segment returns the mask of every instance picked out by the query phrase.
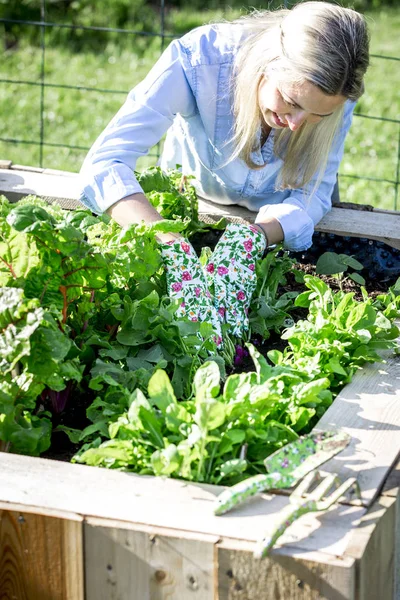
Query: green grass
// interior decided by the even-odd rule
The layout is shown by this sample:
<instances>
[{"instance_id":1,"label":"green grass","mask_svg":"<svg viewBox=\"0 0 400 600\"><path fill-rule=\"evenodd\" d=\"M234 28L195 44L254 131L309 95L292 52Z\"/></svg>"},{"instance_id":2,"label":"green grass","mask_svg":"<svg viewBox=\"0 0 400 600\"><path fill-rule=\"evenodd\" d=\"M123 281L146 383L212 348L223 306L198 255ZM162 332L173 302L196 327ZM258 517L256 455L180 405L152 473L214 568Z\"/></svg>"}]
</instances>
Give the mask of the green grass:
<instances>
[{"instance_id":1,"label":"green grass","mask_svg":"<svg viewBox=\"0 0 400 600\"><path fill-rule=\"evenodd\" d=\"M78 171L88 148L122 104L128 91L145 76L160 54L160 38L150 38L146 50L138 49L134 36L124 36L118 46L112 41L100 51L76 53L67 46L62 47L52 44L51 35L47 34L45 57L45 79L47 84L97 88L111 91L107 93L50 87L44 88L43 99L44 115L43 130L45 144L69 145L84 149L43 146L42 167ZM346 148L340 171L341 200L369 204L388 209L394 208L395 188L393 184L354 179L348 175L395 180L398 160L400 124L370 120L355 116L346 144ZM40 140L40 111L43 91L40 86L0 82L0 138L24 140L25 143L0 142L0 157L18 164L40 166L40 147L33 143ZM400 120L400 98L398 92L398 75L400 63L395 61L373 58L366 80L366 92L356 107L357 113ZM22 40L17 48L4 52L0 68L0 78L40 83L42 53L40 48L30 46ZM386 9L368 15L371 32L371 53L400 57L400 10ZM239 11L212 11L196 12L179 10L168 12L166 22L166 31L180 35L200 24L223 18L229 19L239 15ZM139 164L139 169L155 162L155 158L148 157Z\"/></svg>"},{"instance_id":2,"label":"green grass","mask_svg":"<svg viewBox=\"0 0 400 600\"><path fill-rule=\"evenodd\" d=\"M400 188L398 192L398 206L395 206L395 185L386 183L354 179L346 176L355 175L362 177L379 178L396 181L398 167L400 135L400 123L376 121L355 116L351 129L346 141L345 151L340 170L340 192L342 201L372 204L377 207L387 209L400 208ZM357 113L400 121L400 97L398 91L398 74L400 70L400 62L371 57L371 65L366 78L366 91L356 107ZM400 38L398 34L400 27L400 10L386 10L368 16L371 33L371 53L400 58Z\"/></svg>"}]
</instances>

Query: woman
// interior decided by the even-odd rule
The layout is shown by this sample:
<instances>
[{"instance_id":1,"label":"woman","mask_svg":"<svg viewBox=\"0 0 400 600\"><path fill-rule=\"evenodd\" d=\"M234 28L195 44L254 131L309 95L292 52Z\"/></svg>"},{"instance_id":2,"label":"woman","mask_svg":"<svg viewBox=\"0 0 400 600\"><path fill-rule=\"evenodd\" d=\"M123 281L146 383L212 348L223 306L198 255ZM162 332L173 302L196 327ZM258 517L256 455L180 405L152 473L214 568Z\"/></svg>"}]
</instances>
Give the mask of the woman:
<instances>
[{"instance_id":1,"label":"woman","mask_svg":"<svg viewBox=\"0 0 400 600\"><path fill-rule=\"evenodd\" d=\"M123 226L141 221L150 222L160 220L160 216L146 199L134 176L135 161L144 154L168 131L161 162L164 169L181 165L183 174L193 174L199 196L223 204L236 204L258 211L255 227L237 226L229 228L217 255L230 270L223 281L208 281L216 287L216 305L219 310L218 294L231 306L240 291L237 286L225 291L231 279L232 249L242 247L245 240L252 242L251 258L233 260L247 286L239 320L235 306L224 317L235 334L235 321L239 332L247 326L245 314L255 284L252 269L256 258L261 255L266 245L283 241L286 248L297 251L310 247L315 224L330 210L332 193L355 103L363 92L363 78L368 65L368 30L364 19L358 12L323 2L306 2L287 10L258 12L233 22L199 27L170 45L142 83L132 90L123 106L95 143L82 167L83 187L81 201L95 212L106 211ZM162 251L172 277L175 253L186 259L189 254L179 251L174 233L160 236ZM167 243L174 246L174 254L168 253ZM197 315L203 319L210 318L208 314Z\"/></svg>"}]
</instances>

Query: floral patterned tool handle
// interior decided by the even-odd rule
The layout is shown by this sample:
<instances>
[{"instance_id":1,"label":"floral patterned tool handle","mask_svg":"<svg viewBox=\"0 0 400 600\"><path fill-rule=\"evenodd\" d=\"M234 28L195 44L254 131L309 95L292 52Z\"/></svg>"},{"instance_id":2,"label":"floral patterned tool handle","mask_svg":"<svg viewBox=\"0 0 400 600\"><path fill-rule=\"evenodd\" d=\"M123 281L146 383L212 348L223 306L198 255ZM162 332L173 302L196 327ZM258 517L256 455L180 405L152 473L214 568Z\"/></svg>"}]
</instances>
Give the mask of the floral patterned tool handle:
<instances>
[{"instance_id":1,"label":"floral patterned tool handle","mask_svg":"<svg viewBox=\"0 0 400 600\"><path fill-rule=\"evenodd\" d=\"M221 322L229 325L229 333L240 338L249 327L248 312L249 305L256 286L255 264L257 259L261 257L266 247L266 239L259 229L250 225L230 223L218 243L208 263L205 268L210 291L214 293L214 302Z\"/></svg>"},{"instance_id":2,"label":"floral patterned tool handle","mask_svg":"<svg viewBox=\"0 0 400 600\"><path fill-rule=\"evenodd\" d=\"M270 473L262 474L251 477L225 490L218 496L216 505L214 509L214 514L221 515L238 506L256 494L269 489L278 489L294 487L303 477L340 452L347 446L351 438L346 432L336 431L321 431L308 434L301 437L278 450L266 459L265 463Z\"/></svg>"},{"instance_id":3,"label":"floral patterned tool handle","mask_svg":"<svg viewBox=\"0 0 400 600\"><path fill-rule=\"evenodd\" d=\"M212 323L215 333L215 340L218 346L222 343L221 326L210 294L202 267L194 249L188 240L183 238L171 242L159 243L161 253L166 270L168 293L171 297L182 301L177 312L178 317L187 317L193 321L205 321Z\"/></svg>"},{"instance_id":4,"label":"floral patterned tool handle","mask_svg":"<svg viewBox=\"0 0 400 600\"><path fill-rule=\"evenodd\" d=\"M266 489L277 488L281 479L281 475L278 473L274 473L270 474L260 474L246 479L225 490L217 497L217 504L214 510L214 515L221 515L241 504L246 500L258 493L265 491Z\"/></svg>"}]
</instances>

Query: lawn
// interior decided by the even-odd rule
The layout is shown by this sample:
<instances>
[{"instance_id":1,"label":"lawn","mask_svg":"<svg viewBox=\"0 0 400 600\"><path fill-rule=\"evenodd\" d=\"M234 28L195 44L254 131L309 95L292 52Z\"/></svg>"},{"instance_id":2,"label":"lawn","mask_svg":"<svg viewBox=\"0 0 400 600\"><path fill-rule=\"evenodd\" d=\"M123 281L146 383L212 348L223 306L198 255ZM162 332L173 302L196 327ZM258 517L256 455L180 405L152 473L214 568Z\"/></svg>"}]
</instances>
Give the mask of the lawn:
<instances>
[{"instance_id":1,"label":"lawn","mask_svg":"<svg viewBox=\"0 0 400 600\"><path fill-rule=\"evenodd\" d=\"M135 35L124 35L120 45L111 40L101 51L77 53L67 46L60 47L52 42L51 32L46 32L45 67L46 88L26 82L40 83L42 56L42 50L21 40L19 46L4 52L0 70L0 85L0 138L19 141L19 143L0 141L0 158L9 159L18 164L40 166L40 147L34 143L40 140L41 125L40 114L43 105L43 130L44 140L42 166L49 168L78 171L88 148L121 105L128 90L142 79L159 56L161 44L159 38L150 38L146 51L138 50ZM346 143L345 155L341 167L340 187L342 200L370 204L388 209L395 207L395 186L389 183L355 179L349 176L389 179L393 181L397 178L400 124L373 120L356 116ZM366 81L366 92L355 110L364 115L400 120L400 99L396 85L399 62L373 57ZM400 57L400 10L386 9L367 15L371 31L371 50L373 54ZM231 18L239 12L191 12L168 12L166 24L167 32L179 35L199 24L223 17ZM156 160L155 156L144 159L139 168ZM82 86L91 90L70 89L75 86ZM9 83L19 81L26 83Z\"/></svg>"}]
</instances>

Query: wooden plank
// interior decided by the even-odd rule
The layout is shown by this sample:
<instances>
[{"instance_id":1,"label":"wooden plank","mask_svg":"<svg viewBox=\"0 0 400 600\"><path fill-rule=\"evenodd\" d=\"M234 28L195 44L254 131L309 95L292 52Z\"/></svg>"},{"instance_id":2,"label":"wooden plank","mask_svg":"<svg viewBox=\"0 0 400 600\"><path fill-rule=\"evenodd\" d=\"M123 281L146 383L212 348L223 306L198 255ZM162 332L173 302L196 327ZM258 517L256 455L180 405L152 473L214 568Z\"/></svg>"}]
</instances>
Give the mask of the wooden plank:
<instances>
[{"instance_id":1,"label":"wooden plank","mask_svg":"<svg viewBox=\"0 0 400 600\"><path fill-rule=\"evenodd\" d=\"M73 207L81 206L77 201L79 197L79 177L75 173L70 176L62 176L27 170L7 169L0 169L0 194L4 194L11 201L16 201L25 196L32 194L47 198L53 198L57 200L62 200L73 201Z\"/></svg>"},{"instance_id":2,"label":"wooden plank","mask_svg":"<svg viewBox=\"0 0 400 600\"><path fill-rule=\"evenodd\" d=\"M31 514L39 515L44 516L55 517L60 519L64 519L81 523L83 522L83 517L70 511L65 511L55 508L36 506L31 506L26 504L22 504L10 502L5 502L0 499L0 510L24 512Z\"/></svg>"},{"instance_id":3,"label":"wooden plank","mask_svg":"<svg viewBox=\"0 0 400 600\"><path fill-rule=\"evenodd\" d=\"M224 538L254 542L274 527L276 515L288 502L288 497L268 495L259 496L244 506L222 517L214 517L213 512L215 497L221 488L204 487L182 481L140 476L37 458L0 454L0 481L6 481L1 493L3 502L12 502L33 507L38 506L42 512L47 508L87 516L107 518L162 528L167 531L186 532L195 540L199 533ZM366 510L360 507L338 506L324 515L307 515L293 525L281 539L281 545L288 553L295 548L299 554L317 551L335 556L343 553L352 528Z\"/></svg>"},{"instance_id":4,"label":"wooden plank","mask_svg":"<svg viewBox=\"0 0 400 600\"><path fill-rule=\"evenodd\" d=\"M219 537L197 532L193 538L193 533L181 530L178 533L176 530L147 525L96 517L85 517L85 523L99 527L107 528L122 529L130 531L141 531L152 536L175 537L179 536L179 539L193 540L203 542L214 545L218 550L222 550L236 551L248 553L253 553L254 549L254 542L243 540ZM327 565L331 568L337 567L341 570L350 568L354 561L348 558L331 554L326 554L318 549L316 550L308 550L306 556L308 561L320 565ZM273 559L279 562L284 562L286 558L296 555L296 561L300 556L300 552L298 548L284 545L280 547L276 547L272 553ZM302 556L306 554L302 551Z\"/></svg>"},{"instance_id":5,"label":"wooden plank","mask_svg":"<svg viewBox=\"0 0 400 600\"><path fill-rule=\"evenodd\" d=\"M387 496L395 497L400 499L400 460L390 472L383 486L382 495Z\"/></svg>"},{"instance_id":6,"label":"wooden plank","mask_svg":"<svg viewBox=\"0 0 400 600\"><path fill-rule=\"evenodd\" d=\"M12 164L12 161L10 160L0 160L0 169L10 169Z\"/></svg>"},{"instance_id":7,"label":"wooden plank","mask_svg":"<svg viewBox=\"0 0 400 600\"><path fill-rule=\"evenodd\" d=\"M320 564L305 560L300 561L293 557L275 555L271 558L266 558L260 561L247 552L218 550L218 600L275 600L279 598L283 600L317 600L326 598L330 600L353 600L355 587L355 561L351 559L346 559L339 563L330 564L329 557L325 564Z\"/></svg>"},{"instance_id":8,"label":"wooden plank","mask_svg":"<svg viewBox=\"0 0 400 600\"><path fill-rule=\"evenodd\" d=\"M40 174L44 172L44 168L40 167L32 166L25 166L17 164L13 164L10 168L13 170L18 171L22 171L25 173L36 173Z\"/></svg>"},{"instance_id":9,"label":"wooden plank","mask_svg":"<svg viewBox=\"0 0 400 600\"><path fill-rule=\"evenodd\" d=\"M84 595L84 551L83 528L83 522L72 521L63 519L61 522L62 530L62 566L61 570L65 584L66 594L66 600L85 600Z\"/></svg>"},{"instance_id":10,"label":"wooden plank","mask_svg":"<svg viewBox=\"0 0 400 600\"><path fill-rule=\"evenodd\" d=\"M47 175L58 176L76 178L80 176L76 173L63 170L61 170L48 168L44 168L46 169L43 169L43 173ZM15 166L11 167L14 168L14 167Z\"/></svg>"},{"instance_id":11,"label":"wooden plank","mask_svg":"<svg viewBox=\"0 0 400 600\"><path fill-rule=\"evenodd\" d=\"M322 218L315 228L315 230L339 235L366 238L373 240L380 240L387 244L396 248L400 248L400 213L394 214L387 214L382 212L351 210L345 210L337 208L333 208L330 212Z\"/></svg>"},{"instance_id":12,"label":"wooden plank","mask_svg":"<svg viewBox=\"0 0 400 600\"><path fill-rule=\"evenodd\" d=\"M375 240L380 240L393 247L400 248L400 212L394 212L389 213L338 208L333 207L322 219L316 226L315 230L319 232L331 233L344 236L360 237ZM257 213L236 205L220 205L203 199L199 201L199 214L214 215L219 218L224 217L228 218L233 217L238 217L241 221L254 222L257 215Z\"/></svg>"},{"instance_id":13,"label":"wooden plank","mask_svg":"<svg viewBox=\"0 0 400 600\"><path fill-rule=\"evenodd\" d=\"M251 211L243 207L236 205L229 205L219 204L202 198L198 198L198 210L200 215L208 215L219 218L224 217L236 217L250 223L254 222L258 212Z\"/></svg>"},{"instance_id":14,"label":"wooden plank","mask_svg":"<svg viewBox=\"0 0 400 600\"><path fill-rule=\"evenodd\" d=\"M351 435L351 442L347 448L322 468L327 471L336 473L343 479L356 476L360 485L364 507L373 504L392 468L398 461L400 453L400 362L398 356L391 356L386 353L386 362L367 365L355 375L352 382L345 387L318 423L318 429L327 430L338 427Z\"/></svg>"},{"instance_id":15,"label":"wooden plank","mask_svg":"<svg viewBox=\"0 0 400 600\"><path fill-rule=\"evenodd\" d=\"M165 527L160 527L153 525L144 524L99 517L85 516L85 523L92 526L98 527L129 530L130 531L139 531L153 536L176 537L177 533L176 529L169 529ZM222 541L220 537L210 534L206 534L198 532L195 535L191 532L180 530L179 533L179 538L182 539L200 541L212 545L217 544L221 545ZM246 550L246 542L242 545ZM250 546L253 547L253 546L250 542Z\"/></svg>"},{"instance_id":16,"label":"wooden plank","mask_svg":"<svg viewBox=\"0 0 400 600\"><path fill-rule=\"evenodd\" d=\"M292 598L296 600L308 600L325 597L334 600L352 599L355 577L354 560L349 558L339 559L328 555L323 557L323 561L301 560L277 554L273 558L260 561L254 558L250 552L226 550L217 545L215 559L219 563L214 565L213 543L176 539L129 530L114 529L85 525L86 600L125 600L132 598L132 590L135 589L135 597L143 599L190 598L195 593L196 597L207 600L259 599ZM218 579L214 582L214 567L218 566ZM214 583L218 585L218 596L213 593Z\"/></svg>"},{"instance_id":17,"label":"wooden plank","mask_svg":"<svg viewBox=\"0 0 400 600\"><path fill-rule=\"evenodd\" d=\"M394 551L393 556L394 568L393 566L394 574L394 594L393 596L395 600L400 600L400 460L391 472L385 483L383 490L382 495L386 497L395 498L396 502L395 509L395 516L393 529L394 531Z\"/></svg>"},{"instance_id":18,"label":"wooden plank","mask_svg":"<svg viewBox=\"0 0 400 600\"><path fill-rule=\"evenodd\" d=\"M188 600L193 597L197 600L214 600L214 549L213 544L197 541L150 535L142 532L85 525L85 552L86 600L131 600L135 598L142 600L165 600L174 598Z\"/></svg>"},{"instance_id":19,"label":"wooden plank","mask_svg":"<svg viewBox=\"0 0 400 600\"><path fill-rule=\"evenodd\" d=\"M195 533L182 530L177 531L173 529L148 525L89 516L85 518L85 523L99 527L121 529L132 531L141 531L153 536L174 537L178 537L182 539L199 541L214 545L219 549L244 552L249 553L253 553L254 549L254 542L242 539L224 538L198 532ZM318 564L328 564L332 567L337 566L341 569L345 567L349 567L348 561L341 556L330 553L325 553L319 549L313 550L308 549L306 554L298 548L294 545L277 545L272 554L274 559L279 560L292 555L296 554L297 557L306 556L308 560ZM304 536L310 533L302 527ZM333 515L333 522L334 524L335 515ZM353 525L358 521L354 520ZM294 538L292 535L292 543Z\"/></svg>"},{"instance_id":20,"label":"wooden plank","mask_svg":"<svg viewBox=\"0 0 400 600\"><path fill-rule=\"evenodd\" d=\"M395 575L395 564L394 557L396 530L396 499L388 496L381 496L370 509L353 533L345 555L357 559L356 578L356 600L394 599Z\"/></svg>"},{"instance_id":21,"label":"wooden plank","mask_svg":"<svg viewBox=\"0 0 400 600\"><path fill-rule=\"evenodd\" d=\"M11 201L15 201L29 194L34 194L49 199L53 198L67 208L72 209L81 206L78 201L79 195L79 176L73 173L48 169L43 170L15 165L10 168L5 164L6 168L0 169L0 194L5 194ZM316 231L380 240L395 247L400 247L400 213L390 213L334 208L316 225ZM250 222L254 222L257 213L236 205L222 205L203 199L199 199L199 214L204 215L214 215L219 218L224 216Z\"/></svg>"},{"instance_id":22,"label":"wooden plank","mask_svg":"<svg viewBox=\"0 0 400 600\"><path fill-rule=\"evenodd\" d=\"M46 598L53 600L84 600L82 538L82 523L18 512L0 511L0 543L1 551L0 574L0 597L5 599L32 600L42 600Z\"/></svg>"}]
</instances>

